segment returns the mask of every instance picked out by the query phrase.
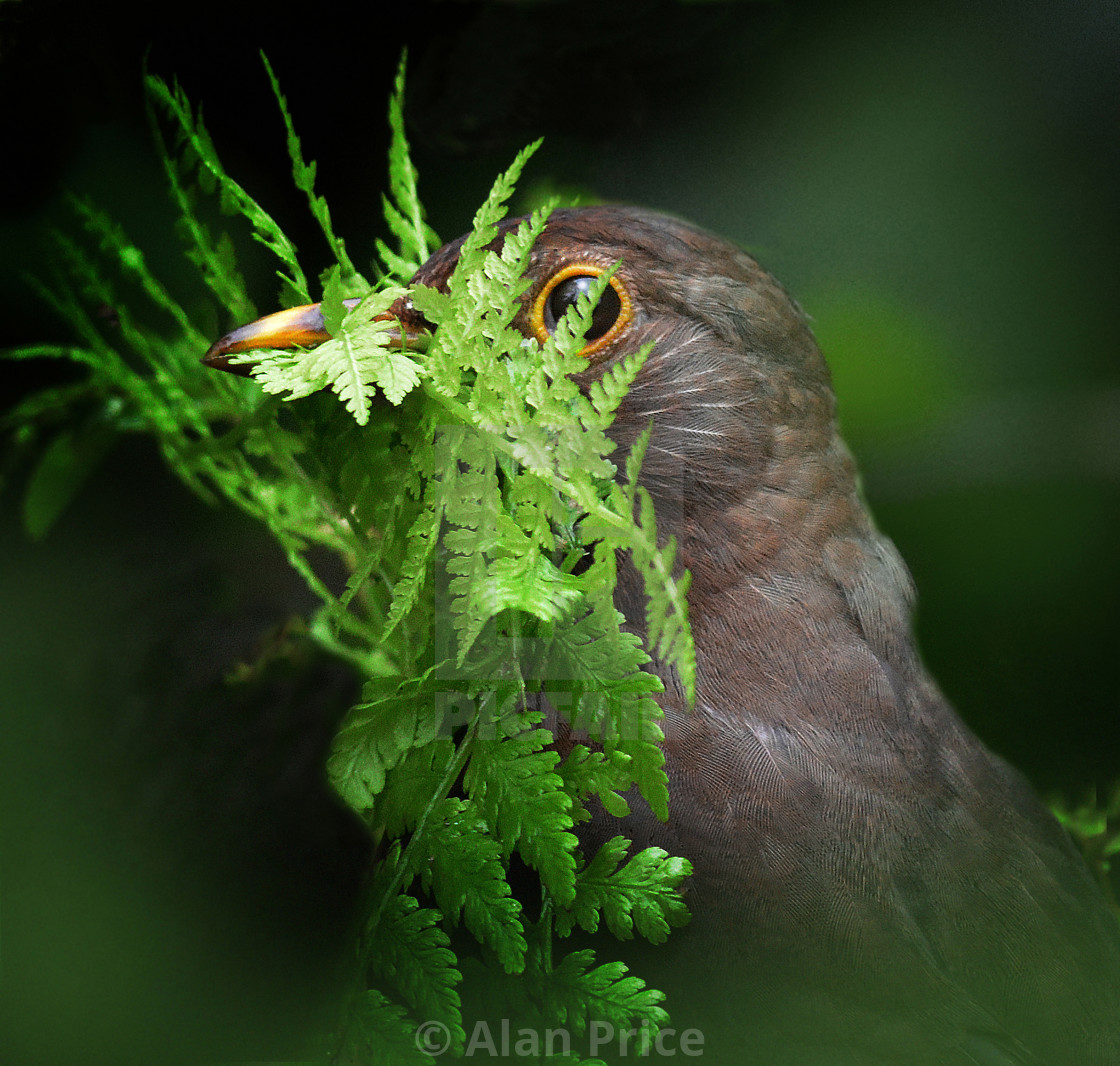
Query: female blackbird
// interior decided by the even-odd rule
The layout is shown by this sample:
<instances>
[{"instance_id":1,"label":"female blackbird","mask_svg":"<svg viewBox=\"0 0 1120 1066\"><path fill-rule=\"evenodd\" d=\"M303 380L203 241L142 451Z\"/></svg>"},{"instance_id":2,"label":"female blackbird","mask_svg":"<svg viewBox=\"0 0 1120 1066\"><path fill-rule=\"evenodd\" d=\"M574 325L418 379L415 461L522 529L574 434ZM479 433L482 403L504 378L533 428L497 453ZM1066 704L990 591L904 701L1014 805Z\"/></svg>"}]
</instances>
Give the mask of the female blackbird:
<instances>
[{"instance_id":1,"label":"female blackbird","mask_svg":"<svg viewBox=\"0 0 1120 1066\"><path fill-rule=\"evenodd\" d=\"M610 435L625 449L651 421L654 429L640 478L654 497L661 529L677 537L681 563L691 571L690 614L698 659L696 705L690 710L675 671L661 665L671 817L663 824L635 799L633 815L620 824L601 811L584 833L587 848L621 831L641 847L656 844L694 863L688 892L694 920L637 967L668 994L674 1025L700 1027L708 1061L773 1064L1120 1064L1120 932L1117 921L1067 836L1019 775L980 743L949 706L919 660L911 629L912 585L894 545L875 529L859 493L853 459L838 434L830 375L801 310L771 276L737 247L669 217L633 208L597 207L554 211L533 252L518 328L543 338L589 279L622 260L588 334L586 382L649 340L655 346L619 411ZM228 335L211 348L206 361L223 368L231 352L325 338L317 307L272 316ZM644 600L637 575L621 567L616 604L639 632ZM415 278L439 288L455 266L461 240L439 250ZM406 342L423 324L402 305Z\"/></svg>"}]
</instances>

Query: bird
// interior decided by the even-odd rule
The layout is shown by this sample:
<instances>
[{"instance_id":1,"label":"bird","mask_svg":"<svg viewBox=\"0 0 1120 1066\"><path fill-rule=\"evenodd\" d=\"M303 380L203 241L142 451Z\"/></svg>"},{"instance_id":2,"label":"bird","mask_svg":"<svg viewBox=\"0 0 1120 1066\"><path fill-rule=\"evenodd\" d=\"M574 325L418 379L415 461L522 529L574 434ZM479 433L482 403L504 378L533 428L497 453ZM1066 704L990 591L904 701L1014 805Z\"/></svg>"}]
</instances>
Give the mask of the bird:
<instances>
[{"instance_id":1,"label":"bird","mask_svg":"<svg viewBox=\"0 0 1120 1066\"><path fill-rule=\"evenodd\" d=\"M1120 924L1072 841L1017 771L985 747L954 711L921 661L911 623L916 593L896 546L876 528L860 490L855 461L839 432L831 375L803 310L772 276L739 246L673 217L643 208L601 205L554 210L533 248L515 328L543 342L593 280L616 264L584 340L585 368L573 377L583 389L644 344L653 344L609 431L621 449L652 427L639 479L653 498L661 529L677 539L679 564L690 572L689 613L696 653L695 701L691 705L676 667L657 661L671 812L663 823L636 798L623 821L596 809L580 840L586 851L622 831L637 847L658 846L693 863L686 890L693 921L640 959L667 996L673 1023L699 1025L709 1063L990 1066L1120 1064ZM318 304L274 314L226 335L206 353L207 365L231 370L230 355L257 347L316 343L328 337ZM615 603L633 632L643 633L644 593L636 571L620 565ZM462 238L436 251L413 281L445 290ZM426 334L423 318L404 300L394 307L403 345ZM574 742L562 721L553 716L558 745ZM495 248L521 220L501 224Z\"/></svg>"}]
</instances>

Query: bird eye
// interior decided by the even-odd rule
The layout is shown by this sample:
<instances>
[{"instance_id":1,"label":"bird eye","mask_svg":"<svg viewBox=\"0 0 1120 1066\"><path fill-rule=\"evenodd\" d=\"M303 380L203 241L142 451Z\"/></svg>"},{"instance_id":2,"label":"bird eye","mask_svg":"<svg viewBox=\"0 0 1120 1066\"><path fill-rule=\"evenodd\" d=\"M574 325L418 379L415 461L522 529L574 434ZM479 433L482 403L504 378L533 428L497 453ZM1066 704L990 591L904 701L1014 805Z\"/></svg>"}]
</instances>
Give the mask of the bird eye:
<instances>
[{"instance_id":1,"label":"bird eye","mask_svg":"<svg viewBox=\"0 0 1120 1066\"><path fill-rule=\"evenodd\" d=\"M535 299L530 315L530 322L537 339L543 344L552 333L569 308L575 304L581 295L588 293L602 271L602 267L594 264L578 263L569 265L552 276ZM593 312L590 325L584 337L586 343L580 354L586 356L601 348L615 338L632 318L632 310L628 293L616 275L612 275Z\"/></svg>"},{"instance_id":2,"label":"bird eye","mask_svg":"<svg viewBox=\"0 0 1120 1066\"><path fill-rule=\"evenodd\" d=\"M548 331L552 332L571 306L575 304L580 296L588 293L596 279L590 275L575 275L565 279L552 288L543 308L543 320ZM613 326L621 311L621 299L612 287L608 287L603 292L592 314L592 321L585 334L585 339L590 342L599 339Z\"/></svg>"}]
</instances>

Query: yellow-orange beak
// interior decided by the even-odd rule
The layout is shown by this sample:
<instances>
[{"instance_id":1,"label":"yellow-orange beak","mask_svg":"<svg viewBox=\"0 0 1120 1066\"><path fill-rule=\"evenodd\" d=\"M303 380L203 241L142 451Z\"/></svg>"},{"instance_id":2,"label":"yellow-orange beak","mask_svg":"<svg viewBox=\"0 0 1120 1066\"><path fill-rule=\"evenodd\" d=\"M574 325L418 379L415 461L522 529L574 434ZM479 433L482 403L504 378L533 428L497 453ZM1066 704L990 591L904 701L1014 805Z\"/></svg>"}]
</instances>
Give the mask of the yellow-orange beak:
<instances>
[{"instance_id":1,"label":"yellow-orange beak","mask_svg":"<svg viewBox=\"0 0 1120 1066\"><path fill-rule=\"evenodd\" d=\"M323 319L320 303L294 307L271 314L229 332L213 344L201 359L206 366L245 376L250 375L252 363L230 363L230 356L256 349L282 349L300 347L313 347L331 338ZM391 340L412 351L425 351L430 335L426 329L398 324L397 330L387 330ZM377 316L377 320L400 322L394 309ZM349 309L361 302L353 297L342 302Z\"/></svg>"}]
</instances>

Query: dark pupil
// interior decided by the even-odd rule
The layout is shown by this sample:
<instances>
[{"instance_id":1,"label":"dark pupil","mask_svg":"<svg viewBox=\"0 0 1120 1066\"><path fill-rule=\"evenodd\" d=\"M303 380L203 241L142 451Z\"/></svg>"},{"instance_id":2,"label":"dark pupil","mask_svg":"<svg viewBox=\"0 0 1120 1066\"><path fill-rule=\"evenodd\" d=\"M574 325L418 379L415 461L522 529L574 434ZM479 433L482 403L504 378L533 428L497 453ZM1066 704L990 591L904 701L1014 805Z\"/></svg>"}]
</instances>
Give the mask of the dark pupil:
<instances>
[{"instance_id":1,"label":"dark pupil","mask_svg":"<svg viewBox=\"0 0 1120 1066\"><path fill-rule=\"evenodd\" d=\"M549 295L545 307L544 323L550 334L570 307L575 304L580 295L587 293L596 279L592 276L578 275L567 278L556 285ZM617 320L621 312L621 301L613 286L608 284L592 314L592 321L585 335L586 342L594 341L607 333Z\"/></svg>"}]
</instances>

